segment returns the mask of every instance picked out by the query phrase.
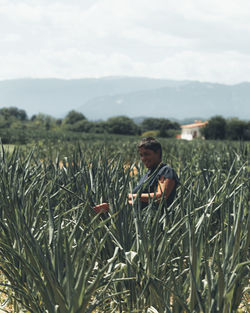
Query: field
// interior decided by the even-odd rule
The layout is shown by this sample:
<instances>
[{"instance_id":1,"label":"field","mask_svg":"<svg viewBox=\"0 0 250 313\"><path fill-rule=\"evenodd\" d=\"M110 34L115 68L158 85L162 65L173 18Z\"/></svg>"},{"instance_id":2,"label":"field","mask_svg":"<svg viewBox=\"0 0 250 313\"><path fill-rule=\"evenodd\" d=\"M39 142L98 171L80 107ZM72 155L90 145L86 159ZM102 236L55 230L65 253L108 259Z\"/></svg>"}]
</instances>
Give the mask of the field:
<instances>
[{"instance_id":1,"label":"field","mask_svg":"<svg viewBox=\"0 0 250 313\"><path fill-rule=\"evenodd\" d=\"M57 313L117 312L178 313L220 313L249 312L249 269L250 217L249 213L250 197L250 143L199 141L188 142L162 139L163 160L175 169L180 179L176 198L171 207L165 208L163 201L156 210L153 199L144 210L137 199L132 206L127 203L127 195L137 183L145 169L139 160L136 147L138 137L115 137L89 136L80 142L44 142L18 147L1 147L0 152L0 297L2 304L1 309L12 312ZM95 203L110 202L110 213L96 215L92 208Z\"/></svg>"}]
</instances>

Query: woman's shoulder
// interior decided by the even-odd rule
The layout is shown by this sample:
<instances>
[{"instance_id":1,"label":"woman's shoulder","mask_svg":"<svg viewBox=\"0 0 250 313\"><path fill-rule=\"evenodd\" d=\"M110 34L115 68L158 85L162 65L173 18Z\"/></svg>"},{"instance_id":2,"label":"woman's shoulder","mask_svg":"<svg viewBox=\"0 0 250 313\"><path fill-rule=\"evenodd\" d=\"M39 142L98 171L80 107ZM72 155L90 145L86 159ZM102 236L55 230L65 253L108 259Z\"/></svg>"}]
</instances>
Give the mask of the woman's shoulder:
<instances>
[{"instance_id":1,"label":"woman's shoulder","mask_svg":"<svg viewBox=\"0 0 250 313\"><path fill-rule=\"evenodd\" d=\"M170 165L163 163L162 164L160 168L159 167L158 175L159 177L162 176L166 178L174 179L174 180L178 181L178 179L177 175L175 171Z\"/></svg>"},{"instance_id":2,"label":"woman's shoulder","mask_svg":"<svg viewBox=\"0 0 250 313\"><path fill-rule=\"evenodd\" d=\"M168 170L173 170L173 168L169 165L165 163L161 163L161 166L159 168L159 172L162 172Z\"/></svg>"}]
</instances>

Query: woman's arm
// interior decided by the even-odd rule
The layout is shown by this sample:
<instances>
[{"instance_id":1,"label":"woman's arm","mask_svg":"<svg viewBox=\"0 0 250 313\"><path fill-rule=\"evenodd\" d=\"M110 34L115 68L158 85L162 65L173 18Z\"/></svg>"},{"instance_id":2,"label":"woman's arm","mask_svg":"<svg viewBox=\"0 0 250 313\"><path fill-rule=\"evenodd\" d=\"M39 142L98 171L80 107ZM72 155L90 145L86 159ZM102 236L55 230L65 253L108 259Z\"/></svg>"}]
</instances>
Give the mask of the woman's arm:
<instances>
[{"instance_id":1,"label":"woman's arm","mask_svg":"<svg viewBox=\"0 0 250 313\"><path fill-rule=\"evenodd\" d=\"M142 193L140 196L140 201L143 202L148 202L151 198L155 197L156 201L160 202L163 195L165 200L168 198L172 191L175 185L175 181L174 179L164 178L163 176L159 179L156 193ZM96 213L103 213L108 211L109 209L109 204L107 203L103 203L98 205L93 208L94 209ZM128 197L129 200L129 204L132 204L134 199L136 198L137 194L129 194Z\"/></svg>"},{"instance_id":2,"label":"woman's arm","mask_svg":"<svg viewBox=\"0 0 250 313\"><path fill-rule=\"evenodd\" d=\"M168 198L172 191L176 183L174 179L166 178L162 177L160 177L157 188L157 191L154 193L142 193L140 196L140 201L143 202L149 202L150 199L154 197L155 197L156 201L160 202L160 201L163 195L165 200ZM136 198L137 194L129 194L128 196L129 200L129 204L132 204L134 199Z\"/></svg>"}]
</instances>

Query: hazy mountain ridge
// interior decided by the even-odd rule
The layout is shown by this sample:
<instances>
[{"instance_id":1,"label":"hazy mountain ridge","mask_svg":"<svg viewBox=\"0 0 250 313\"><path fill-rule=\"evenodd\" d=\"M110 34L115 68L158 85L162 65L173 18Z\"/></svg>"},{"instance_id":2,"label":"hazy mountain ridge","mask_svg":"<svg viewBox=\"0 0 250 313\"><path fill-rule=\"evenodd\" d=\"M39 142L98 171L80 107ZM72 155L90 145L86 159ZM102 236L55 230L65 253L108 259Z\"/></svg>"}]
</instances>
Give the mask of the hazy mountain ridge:
<instances>
[{"instance_id":1,"label":"hazy mountain ridge","mask_svg":"<svg viewBox=\"0 0 250 313\"><path fill-rule=\"evenodd\" d=\"M238 93L236 87L235 89L231 86L192 82L181 86L157 88L158 89L136 91L130 93L99 97L92 99L82 106L77 109L85 113L87 106L90 118L94 118L96 112L105 108L105 115L110 116L119 110L119 114L128 115L132 117L141 116L148 116L173 118L180 119L189 118L193 116L199 116L203 118L208 118L215 115L221 115L227 117L237 117L245 119L250 116L250 111L248 103L250 99L250 84L247 85L246 93L241 97L242 93Z\"/></svg>"},{"instance_id":2,"label":"hazy mountain ridge","mask_svg":"<svg viewBox=\"0 0 250 313\"><path fill-rule=\"evenodd\" d=\"M226 85L193 81L174 81L161 79L120 77L105 77L100 79L90 78L69 80L55 79L24 79L0 81L0 107L5 107L14 106L25 110L29 116L39 113L39 112L57 117L62 117L73 109L81 112L88 118L92 120L105 119L112 116L121 115L126 115L130 117L146 116L171 118L180 119L189 118L193 116L199 116L202 118L208 118L217 114L227 117L237 117L243 119L250 119L250 83L244 83L236 85Z\"/></svg>"}]
</instances>

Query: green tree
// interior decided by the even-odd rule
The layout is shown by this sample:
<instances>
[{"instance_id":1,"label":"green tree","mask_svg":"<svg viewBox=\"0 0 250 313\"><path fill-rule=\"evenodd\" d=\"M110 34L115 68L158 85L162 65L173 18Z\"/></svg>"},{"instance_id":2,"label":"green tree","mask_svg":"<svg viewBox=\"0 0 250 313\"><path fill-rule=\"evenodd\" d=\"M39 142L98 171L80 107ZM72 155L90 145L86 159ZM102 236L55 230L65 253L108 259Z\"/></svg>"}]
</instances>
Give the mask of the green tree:
<instances>
[{"instance_id":1,"label":"green tree","mask_svg":"<svg viewBox=\"0 0 250 313\"><path fill-rule=\"evenodd\" d=\"M177 122L173 122L168 119L164 118L146 118L141 124L141 128L143 132L153 130L159 130L163 135L167 130L172 129L178 130L180 127L180 126Z\"/></svg>"},{"instance_id":2,"label":"green tree","mask_svg":"<svg viewBox=\"0 0 250 313\"><path fill-rule=\"evenodd\" d=\"M246 134L247 124L245 121L242 121L236 118L234 118L227 121L226 137L231 140L242 140L246 139L244 138Z\"/></svg>"},{"instance_id":3,"label":"green tree","mask_svg":"<svg viewBox=\"0 0 250 313\"><path fill-rule=\"evenodd\" d=\"M249 120L246 124L246 126L244 130L244 140L249 140L250 142L250 122Z\"/></svg>"},{"instance_id":4,"label":"green tree","mask_svg":"<svg viewBox=\"0 0 250 313\"><path fill-rule=\"evenodd\" d=\"M0 128L8 128L9 127L11 122L8 120L6 120L4 116L0 114Z\"/></svg>"},{"instance_id":5,"label":"green tree","mask_svg":"<svg viewBox=\"0 0 250 313\"><path fill-rule=\"evenodd\" d=\"M208 122L201 130L202 133L206 140L207 139L225 139L226 135L226 121L223 117L219 116L213 116Z\"/></svg>"},{"instance_id":6,"label":"green tree","mask_svg":"<svg viewBox=\"0 0 250 313\"><path fill-rule=\"evenodd\" d=\"M96 122L91 122L91 126L89 132L92 133L97 133L99 134L108 132L107 131L107 126L106 122L100 121Z\"/></svg>"},{"instance_id":7,"label":"green tree","mask_svg":"<svg viewBox=\"0 0 250 313\"><path fill-rule=\"evenodd\" d=\"M116 116L118 117L113 117L108 119L106 123L107 130L109 133L127 135L135 135L139 133L139 127L135 124L133 120L125 116Z\"/></svg>"},{"instance_id":8,"label":"green tree","mask_svg":"<svg viewBox=\"0 0 250 313\"><path fill-rule=\"evenodd\" d=\"M56 121L57 120L49 115L43 114L44 113L40 113L36 115L34 115L32 116L29 124L30 127L43 129L44 130L48 130L55 129L57 125Z\"/></svg>"},{"instance_id":9,"label":"green tree","mask_svg":"<svg viewBox=\"0 0 250 313\"><path fill-rule=\"evenodd\" d=\"M0 116L2 116L6 121L11 120L15 120L26 121L28 118L26 113L25 110L19 109L15 107L11 107L7 108L4 108L0 109Z\"/></svg>"},{"instance_id":10,"label":"green tree","mask_svg":"<svg viewBox=\"0 0 250 313\"><path fill-rule=\"evenodd\" d=\"M8 108L4 108L0 109L0 128L19 129L17 130L23 129L25 128L27 123L28 119L26 112L15 107L12 107Z\"/></svg>"},{"instance_id":11,"label":"green tree","mask_svg":"<svg viewBox=\"0 0 250 313\"><path fill-rule=\"evenodd\" d=\"M68 124L67 126L67 130L73 131L76 132L89 132L91 127L91 122L85 119L77 121L73 124Z\"/></svg>"},{"instance_id":12,"label":"green tree","mask_svg":"<svg viewBox=\"0 0 250 313\"><path fill-rule=\"evenodd\" d=\"M86 117L81 113L73 110L68 113L63 121L63 124L70 124L72 125L80 121L85 120L86 120Z\"/></svg>"}]
</instances>

